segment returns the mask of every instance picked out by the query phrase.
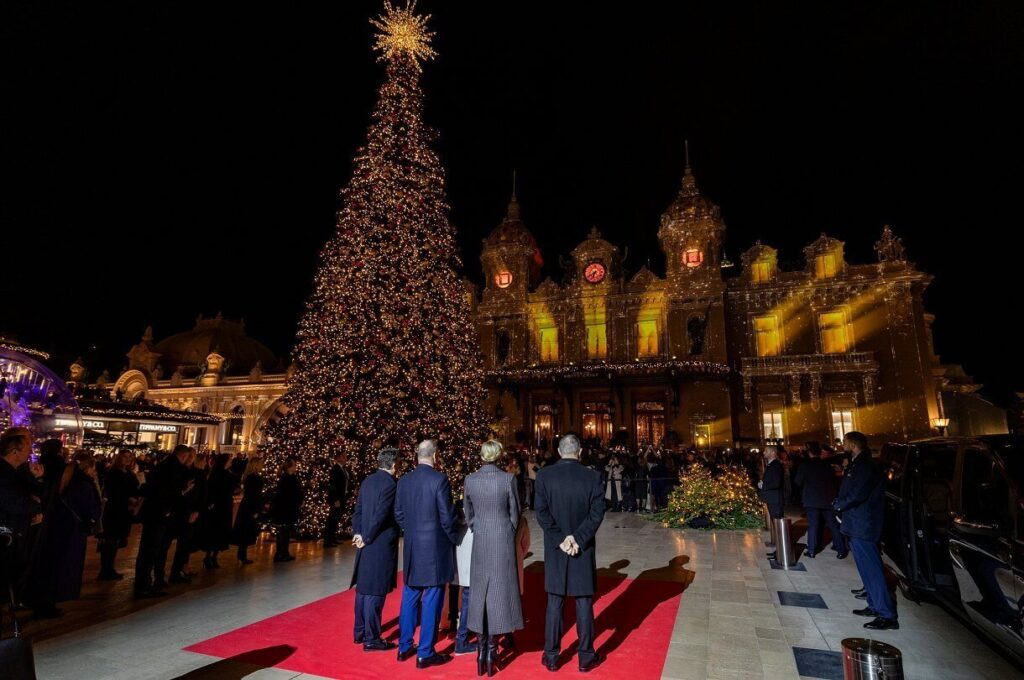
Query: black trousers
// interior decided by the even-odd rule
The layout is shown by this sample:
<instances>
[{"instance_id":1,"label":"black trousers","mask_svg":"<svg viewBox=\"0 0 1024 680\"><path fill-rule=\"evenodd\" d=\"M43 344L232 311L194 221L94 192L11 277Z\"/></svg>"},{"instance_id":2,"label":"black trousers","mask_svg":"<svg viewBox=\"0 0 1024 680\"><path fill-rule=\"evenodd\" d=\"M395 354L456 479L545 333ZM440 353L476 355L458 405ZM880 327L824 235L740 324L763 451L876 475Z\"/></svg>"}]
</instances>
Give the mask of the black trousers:
<instances>
[{"instance_id":1,"label":"black trousers","mask_svg":"<svg viewBox=\"0 0 1024 680\"><path fill-rule=\"evenodd\" d=\"M544 659L550 662L556 661L560 653L560 647L563 634L563 608L565 596L548 592L547 609L545 627L545 642ZM578 659L581 666L588 663L594 658L595 652L593 645L594 635L593 596L585 597L575 597L576 615L576 622L579 642L578 651Z\"/></svg>"},{"instance_id":2,"label":"black trousers","mask_svg":"<svg viewBox=\"0 0 1024 680\"><path fill-rule=\"evenodd\" d=\"M288 548L293 525L289 524L282 524L277 526L276 541L274 558L281 558L288 555Z\"/></svg>"},{"instance_id":3,"label":"black trousers","mask_svg":"<svg viewBox=\"0 0 1024 680\"><path fill-rule=\"evenodd\" d=\"M100 562L101 566L100 571L100 575L111 575L116 573L115 566L116 556L119 549L119 541L116 539L99 539L98 549L100 554Z\"/></svg>"},{"instance_id":4,"label":"black trousers","mask_svg":"<svg viewBox=\"0 0 1024 680\"><path fill-rule=\"evenodd\" d=\"M381 616L386 596L359 593L357 589L355 600L355 612L354 639L365 643L381 641Z\"/></svg>"},{"instance_id":5,"label":"black trousers","mask_svg":"<svg viewBox=\"0 0 1024 680\"><path fill-rule=\"evenodd\" d=\"M137 593L150 590L154 583L154 572L159 564L160 571L156 574L158 583L164 580L163 565L166 559L166 548L163 543L168 527L161 523L143 523L136 563L134 589ZM159 558L163 554L163 559Z\"/></svg>"},{"instance_id":6,"label":"black trousers","mask_svg":"<svg viewBox=\"0 0 1024 680\"><path fill-rule=\"evenodd\" d=\"M808 552L816 554L821 551L824 525L827 524L832 538L832 547L838 552L847 552L848 548L845 539L840 530L840 526L834 511L829 509L807 507L806 511L808 519L808 531L806 540Z\"/></svg>"},{"instance_id":7,"label":"black trousers","mask_svg":"<svg viewBox=\"0 0 1024 680\"><path fill-rule=\"evenodd\" d=\"M325 542L330 543L336 541L340 523L344 510L344 502L341 507L334 507L333 502L330 508L328 517L326 523L324 538Z\"/></svg>"},{"instance_id":8,"label":"black trousers","mask_svg":"<svg viewBox=\"0 0 1024 680\"><path fill-rule=\"evenodd\" d=\"M187 564L193 551L194 539L194 524L190 524L180 530L177 535L175 552L172 561L171 574L185 571ZM168 546L170 542L168 539Z\"/></svg>"}]
</instances>

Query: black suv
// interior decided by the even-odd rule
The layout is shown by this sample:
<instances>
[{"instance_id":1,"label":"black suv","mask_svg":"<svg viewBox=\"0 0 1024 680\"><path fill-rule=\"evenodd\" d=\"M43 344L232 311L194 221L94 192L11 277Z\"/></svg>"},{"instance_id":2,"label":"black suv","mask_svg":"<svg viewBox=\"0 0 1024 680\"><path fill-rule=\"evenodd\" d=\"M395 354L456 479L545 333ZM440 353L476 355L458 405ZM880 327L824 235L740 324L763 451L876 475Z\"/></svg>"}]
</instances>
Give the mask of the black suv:
<instances>
[{"instance_id":1,"label":"black suv","mask_svg":"<svg viewBox=\"0 0 1024 680\"><path fill-rule=\"evenodd\" d=\"M943 438L884 446L881 457L886 467L886 514L882 540L884 552L896 563L910 591L927 592L946 603L1013 656L1024 664L1024 633L1022 629L1022 603L1024 599L1024 437L995 435L972 438Z\"/></svg>"}]
</instances>

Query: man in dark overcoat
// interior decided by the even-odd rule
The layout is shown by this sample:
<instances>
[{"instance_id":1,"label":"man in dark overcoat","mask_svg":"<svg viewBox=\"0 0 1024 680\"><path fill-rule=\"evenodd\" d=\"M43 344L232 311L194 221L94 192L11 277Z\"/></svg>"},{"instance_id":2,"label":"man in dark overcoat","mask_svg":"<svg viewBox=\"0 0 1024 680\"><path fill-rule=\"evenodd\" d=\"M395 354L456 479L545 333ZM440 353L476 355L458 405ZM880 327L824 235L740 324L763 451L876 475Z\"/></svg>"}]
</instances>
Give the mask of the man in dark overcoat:
<instances>
[{"instance_id":1,"label":"man in dark overcoat","mask_svg":"<svg viewBox=\"0 0 1024 680\"><path fill-rule=\"evenodd\" d=\"M558 449L561 460L538 471L535 487L536 518L544 533L545 587L548 597L545 630L545 649L541 662L549 670L556 671L562 635L564 598L574 596L579 644L578 650L580 671L587 672L596 667L603 659L594 650L594 628L593 599L596 589L596 547L595 536L604 516L605 502L600 473L585 467L579 462L580 440L575 434L566 434L559 442Z\"/></svg>"},{"instance_id":2,"label":"man in dark overcoat","mask_svg":"<svg viewBox=\"0 0 1024 680\"><path fill-rule=\"evenodd\" d=\"M840 560L847 556L847 547L834 511L832 509L832 502L836 496L836 476L830 463L823 459L821 449L817 442L807 442L805 446L807 458L794 473L794 483L803 488L803 502L808 520L807 544L806 557L812 558L821 551L824 525L828 525L832 538L832 546Z\"/></svg>"},{"instance_id":3,"label":"man in dark overcoat","mask_svg":"<svg viewBox=\"0 0 1024 680\"><path fill-rule=\"evenodd\" d=\"M781 462L778 458L778 447L770 445L765 447L763 455L765 463L764 472L761 480L758 484L760 498L767 506L770 519L773 521L784 517L785 471ZM768 554L773 559L777 556L774 551Z\"/></svg>"},{"instance_id":4,"label":"man in dark overcoat","mask_svg":"<svg viewBox=\"0 0 1024 680\"><path fill-rule=\"evenodd\" d=\"M387 642L381 638L381 616L386 595L396 587L397 574L398 526L394 517L394 505L396 493L395 466L398 450L384 447L378 454L378 469L364 480L359 490L352 520L354 535L351 543L357 548L352 584L356 588L354 642L363 644L364 651L386 651L395 648L396 644Z\"/></svg>"},{"instance_id":5,"label":"man in dark overcoat","mask_svg":"<svg viewBox=\"0 0 1024 680\"><path fill-rule=\"evenodd\" d=\"M327 499L329 506L329 512L324 535L324 548L338 546L337 537L340 522L343 516L350 497L350 477L347 467L347 454L343 451L339 451L335 456L333 464L330 469Z\"/></svg>"},{"instance_id":6,"label":"man in dark overcoat","mask_svg":"<svg viewBox=\"0 0 1024 680\"><path fill-rule=\"evenodd\" d=\"M446 585L454 579L454 549L460 537L448 477L436 469L436 442L426 439L417 446L417 466L398 481L396 493L395 517L404 534L403 555L403 590L399 624L400 630L398 658L402 662L416 653L418 669L439 665L450 661L451 655L437 653L434 649ZM413 634L418 620L420 628L419 648L413 648Z\"/></svg>"}]
</instances>

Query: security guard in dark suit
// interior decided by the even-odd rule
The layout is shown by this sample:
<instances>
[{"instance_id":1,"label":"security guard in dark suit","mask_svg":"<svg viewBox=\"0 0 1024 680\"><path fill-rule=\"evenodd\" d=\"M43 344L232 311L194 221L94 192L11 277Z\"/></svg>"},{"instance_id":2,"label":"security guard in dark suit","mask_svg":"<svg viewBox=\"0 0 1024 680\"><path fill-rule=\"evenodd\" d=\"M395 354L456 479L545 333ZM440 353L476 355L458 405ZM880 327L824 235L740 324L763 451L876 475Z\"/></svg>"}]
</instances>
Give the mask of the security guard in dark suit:
<instances>
[{"instance_id":1,"label":"security guard in dark suit","mask_svg":"<svg viewBox=\"0 0 1024 680\"><path fill-rule=\"evenodd\" d=\"M794 474L794 484L803 487L803 502L808 520L807 545L806 557L812 558L822 550L823 527L827 524L832 537L832 546L840 560L847 556L848 549L831 504L836 497L836 476L830 463L822 457L821 449L817 442L806 442L805 447L808 457Z\"/></svg>"},{"instance_id":2,"label":"security guard in dark suit","mask_svg":"<svg viewBox=\"0 0 1024 680\"><path fill-rule=\"evenodd\" d=\"M784 518L785 469L778 457L778 447L769 444L764 451L765 466L762 478L758 485L760 499L767 505L770 519L774 520ZM771 559L775 559L777 553L773 551L767 555Z\"/></svg>"},{"instance_id":3,"label":"security guard in dark suit","mask_svg":"<svg viewBox=\"0 0 1024 680\"><path fill-rule=\"evenodd\" d=\"M858 432L846 433L843 443L844 449L852 454L852 461L846 470L838 496L832 507L842 514L841 530L848 538L858 571L863 581L869 607L852 612L859 615L875 617L864 628L883 630L899 628L895 605L887 585L879 547L882 530L884 511L884 490L882 469L873 461L866 436Z\"/></svg>"}]
</instances>

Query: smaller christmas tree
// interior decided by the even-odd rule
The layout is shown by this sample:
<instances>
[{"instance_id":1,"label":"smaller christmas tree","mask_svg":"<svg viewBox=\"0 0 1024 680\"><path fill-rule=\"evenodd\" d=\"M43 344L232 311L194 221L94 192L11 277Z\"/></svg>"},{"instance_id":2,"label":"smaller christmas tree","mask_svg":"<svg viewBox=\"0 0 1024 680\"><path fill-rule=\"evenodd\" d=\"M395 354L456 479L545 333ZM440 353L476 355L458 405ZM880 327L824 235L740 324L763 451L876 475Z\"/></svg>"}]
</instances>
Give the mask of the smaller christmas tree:
<instances>
[{"instance_id":1,"label":"smaller christmas tree","mask_svg":"<svg viewBox=\"0 0 1024 680\"><path fill-rule=\"evenodd\" d=\"M703 465L697 464L681 476L680 483L670 495L668 507L651 518L675 529L684 527L730 529L758 528L762 525L761 504L746 473L738 468L727 468L716 477Z\"/></svg>"}]
</instances>

